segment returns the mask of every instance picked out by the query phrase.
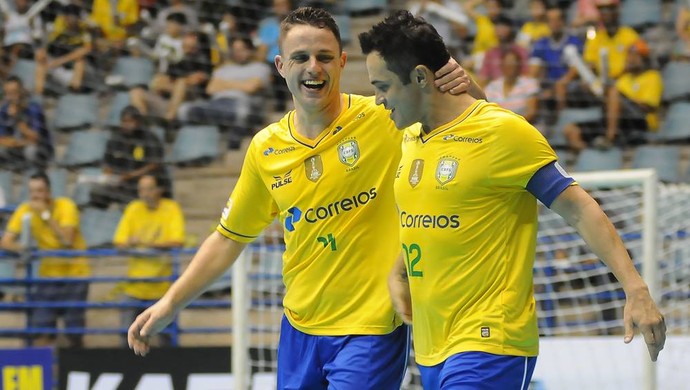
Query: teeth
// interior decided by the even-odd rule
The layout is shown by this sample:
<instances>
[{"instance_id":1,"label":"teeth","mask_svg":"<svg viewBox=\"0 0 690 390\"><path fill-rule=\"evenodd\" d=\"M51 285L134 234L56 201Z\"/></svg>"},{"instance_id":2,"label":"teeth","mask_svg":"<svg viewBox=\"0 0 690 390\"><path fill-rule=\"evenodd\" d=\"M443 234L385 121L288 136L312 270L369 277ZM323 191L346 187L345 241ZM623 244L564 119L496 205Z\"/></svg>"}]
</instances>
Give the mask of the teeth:
<instances>
[{"instance_id":1,"label":"teeth","mask_svg":"<svg viewBox=\"0 0 690 390\"><path fill-rule=\"evenodd\" d=\"M307 85L316 86L321 85L324 83L321 81L311 80L307 80L303 82L305 83L303 84Z\"/></svg>"}]
</instances>

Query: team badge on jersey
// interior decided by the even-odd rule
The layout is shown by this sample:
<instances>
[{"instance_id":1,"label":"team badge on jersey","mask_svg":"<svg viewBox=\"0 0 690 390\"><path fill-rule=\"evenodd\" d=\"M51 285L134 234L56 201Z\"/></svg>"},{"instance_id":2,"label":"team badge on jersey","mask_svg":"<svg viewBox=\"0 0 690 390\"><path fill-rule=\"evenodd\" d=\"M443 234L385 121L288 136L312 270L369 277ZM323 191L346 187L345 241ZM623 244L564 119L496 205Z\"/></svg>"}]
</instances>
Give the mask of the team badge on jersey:
<instances>
[{"instance_id":1,"label":"team badge on jersey","mask_svg":"<svg viewBox=\"0 0 690 390\"><path fill-rule=\"evenodd\" d=\"M356 140L352 139L342 143L338 146L338 150L339 160L344 164L351 167L359 160L360 156L360 152L358 144Z\"/></svg>"},{"instance_id":2,"label":"team badge on jersey","mask_svg":"<svg viewBox=\"0 0 690 390\"><path fill-rule=\"evenodd\" d=\"M420 182L422 176L424 165L424 160L420 159L416 159L412 162L408 180L410 184L413 188Z\"/></svg>"},{"instance_id":3,"label":"team badge on jersey","mask_svg":"<svg viewBox=\"0 0 690 390\"><path fill-rule=\"evenodd\" d=\"M459 164L457 160L450 158L444 158L439 161L436 171L436 178L440 185L442 186L446 184L455 178L457 170Z\"/></svg>"},{"instance_id":4,"label":"team badge on jersey","mask_svg":"<svg viewBox=\"0 0 690 390\"><path fill-rule=\"evenodd\" d=\"M305 160L305 172L306 176L310 181L315 182L319 180L323 173L323 163L320 155L315 155Z\"/></svg>"}]
</instances>

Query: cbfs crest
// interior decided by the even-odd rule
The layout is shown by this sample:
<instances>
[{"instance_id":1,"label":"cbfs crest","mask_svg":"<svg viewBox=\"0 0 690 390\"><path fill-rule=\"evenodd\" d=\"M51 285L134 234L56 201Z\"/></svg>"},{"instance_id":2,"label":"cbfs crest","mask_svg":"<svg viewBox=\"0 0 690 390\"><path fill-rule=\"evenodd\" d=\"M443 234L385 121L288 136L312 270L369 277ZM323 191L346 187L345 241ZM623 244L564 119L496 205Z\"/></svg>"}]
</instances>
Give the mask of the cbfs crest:
<instances>
[{"instance_id":1,"label":"cbfs crest","mask_svg":"<svg viewBox=\"0 0 690 390\"><path fill-rule=\"evenodd\" d=\"M439 162L437 166L436 173L436 178L439 184L442 186L446 184L455 178L459 164L458 161L452 158L442 158Z\"/></svg>"},{"instance_id":2,"label":"cbfs crest","mask_svg":"<svg viewBox=\"0 0 690 390\"><path fill-rule=\"evenodd\" d=\"M356 140L350 140L345 142L344 142L338 146L338 153L340 162L348 166L354 166L360 157L360 152L358 144Z\"/></svg>"}]
</instances>

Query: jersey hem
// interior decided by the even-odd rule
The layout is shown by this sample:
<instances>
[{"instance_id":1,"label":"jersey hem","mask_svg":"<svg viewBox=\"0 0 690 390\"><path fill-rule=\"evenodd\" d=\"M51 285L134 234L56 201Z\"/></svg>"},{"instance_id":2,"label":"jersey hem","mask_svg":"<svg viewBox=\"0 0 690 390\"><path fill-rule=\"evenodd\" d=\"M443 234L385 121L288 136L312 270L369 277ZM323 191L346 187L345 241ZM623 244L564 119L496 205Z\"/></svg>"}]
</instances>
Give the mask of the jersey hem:
<instances>
[{"instance_id":1,"label":"jersey hem","mask_svg":"<svg viewBox=\"0 0 690 390\"><path fill-rule=\"evenodd\" d=\"M340 326L330 327L319 326L313 327L300 325L295 323L291 317L285 312L284 314L292 327L303 333L314 336L338 336L361 335L386 335L391 333L403 324L401 321L396 320L394 324L377 326L375 325L338 327Z\"/></svg>"},{"instance_id":2,"label":"jersey hem","mask_svg":"<svg viewBox=\"0 0 690 390\"><path fill-rule=\"evenodd\" d=\"M236 233L228 229L221 224L219 224L215 230L225 237L242 243L249 243L255 240L258 237L251 236L247 236Z\"/></svg>"},{"instance_id":3,"label":"jersey hem","mask_svg":"<svg viewBox=\"0 0 690 390\"><path fill-rule=\"evenodd\" d=\"M455 347L441 353L429 356L421 355L417 352L415 352L415 361L420 365L427 367L431 367L442 363L452 356L464 352L480 352L498 355L511 356L515 356L536 357L538 354L538 346L532 349L523 350L511 347L489 346L485 344L480 344L470 343Z\"/></svg>"}]
</instances>

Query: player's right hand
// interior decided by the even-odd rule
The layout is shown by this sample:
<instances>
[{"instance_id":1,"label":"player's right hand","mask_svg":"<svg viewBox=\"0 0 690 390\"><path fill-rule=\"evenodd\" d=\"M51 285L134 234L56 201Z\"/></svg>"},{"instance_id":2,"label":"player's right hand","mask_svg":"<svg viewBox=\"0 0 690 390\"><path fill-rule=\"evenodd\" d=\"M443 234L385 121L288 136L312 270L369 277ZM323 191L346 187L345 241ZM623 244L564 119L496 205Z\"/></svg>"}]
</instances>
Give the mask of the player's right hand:
<instances>
[{"instance_id":1,"label":"player's right hand","mask_svg":"<svg viewBox=\"0 0 690 390\"><path fill-rule=\"evenodd\" d=\"M412 324L412 308L409 281L400 274L394 274L389 275L388 282L389 292L391 297L394 309L406 324Z\"/></svg>"},{"instance_id":2,"label":"player's right hand","mask_svg":"<svg viewBox=\"0 0 690 390\"><path fill-rule=\"evenodd\" d=\"M160 300L147 309L137 317L128 330L127 338L129 347L138 355L144 356L150 351L150 341L151 337L163 330L171 323L174 318L174 311L171 306L165 300Z\"/></svg>"}]
</instances>

